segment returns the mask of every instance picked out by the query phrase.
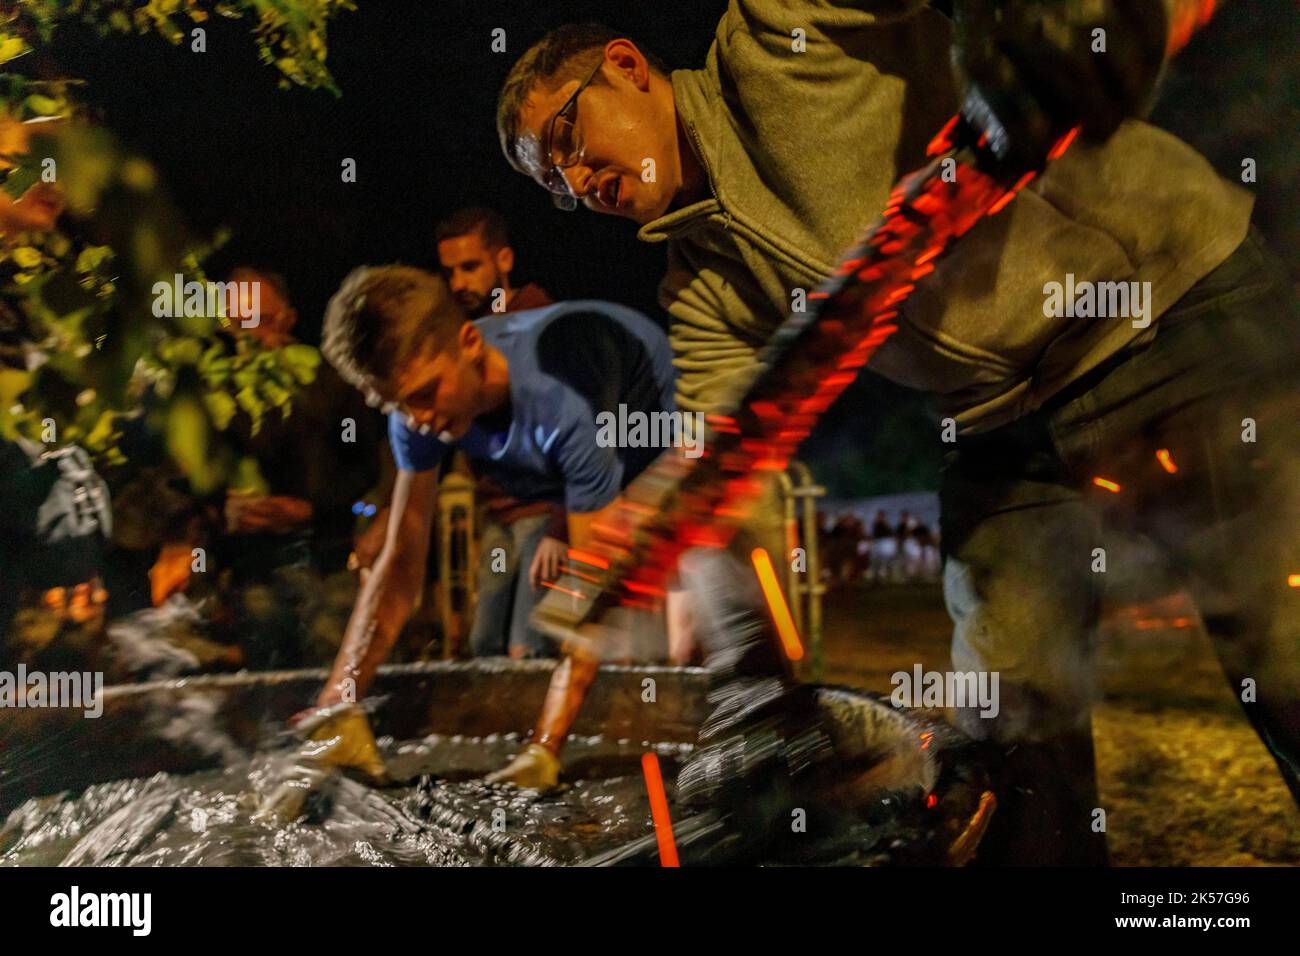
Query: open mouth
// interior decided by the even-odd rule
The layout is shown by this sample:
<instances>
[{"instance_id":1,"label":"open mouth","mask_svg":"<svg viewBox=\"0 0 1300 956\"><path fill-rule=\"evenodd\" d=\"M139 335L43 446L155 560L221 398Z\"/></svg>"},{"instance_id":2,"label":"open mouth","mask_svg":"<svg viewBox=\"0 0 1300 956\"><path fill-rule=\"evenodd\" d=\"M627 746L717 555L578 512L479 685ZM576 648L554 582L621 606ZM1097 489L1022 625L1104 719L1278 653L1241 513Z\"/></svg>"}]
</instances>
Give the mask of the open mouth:
<instances>
[{"instance_id":1,"label":"open mouth","mask_svg":"<svg viewBox=\"0 0 1300 956\"><path fill-rule=\"evenodd\" d=\"M611 174L600 182L597 189L597 197L602 205L612 209L618 208L621 198L622 188L621 190L622 177L616 174Z\"/></svg>"}]
</instances>

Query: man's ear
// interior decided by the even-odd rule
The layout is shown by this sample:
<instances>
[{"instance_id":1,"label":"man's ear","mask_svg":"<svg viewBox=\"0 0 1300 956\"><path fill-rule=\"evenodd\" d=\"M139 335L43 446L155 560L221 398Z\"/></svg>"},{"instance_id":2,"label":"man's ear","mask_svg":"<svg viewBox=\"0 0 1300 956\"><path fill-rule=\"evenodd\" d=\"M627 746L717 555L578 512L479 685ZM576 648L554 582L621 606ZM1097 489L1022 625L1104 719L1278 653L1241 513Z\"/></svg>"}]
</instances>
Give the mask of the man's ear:
<instances>
[{"instance_id":1,"label":"man's ear","mask_svg":"<svg viewBox=\"0 0 1300 956\"><path fill-rule=\"evenodd\" d=\"M510 274L513 270L514 262L514 252L512 247L507 245L500 248L495 252L494 259L497 271L502 276L503 282L508 283Z\"/></svg>"},{"instance_id":2,"label":"man's ear","mask_svg":"<svg viewBox=\"0 0 1300 956\"><path fill-rule=\"evenodd\" d=\"M606 46L604 52L606 63L614 68L616 73L627 79L639 90L644 92L649 89L650 67L643 54L630 39L620 38L610 41Z\"/></svg>"},{"instance_id":3,"label":"man's ear","mask_svg":"<svg viewBox=\"0 0 1300 956\"><path fill-rule=\"evenodd\" d=\"M483 350L484 342L481 333L473 321L466 321L460 328L457 339L458 346L461 352L465 353L470 360L476 360Z\"/></svg>"}]
</instances>

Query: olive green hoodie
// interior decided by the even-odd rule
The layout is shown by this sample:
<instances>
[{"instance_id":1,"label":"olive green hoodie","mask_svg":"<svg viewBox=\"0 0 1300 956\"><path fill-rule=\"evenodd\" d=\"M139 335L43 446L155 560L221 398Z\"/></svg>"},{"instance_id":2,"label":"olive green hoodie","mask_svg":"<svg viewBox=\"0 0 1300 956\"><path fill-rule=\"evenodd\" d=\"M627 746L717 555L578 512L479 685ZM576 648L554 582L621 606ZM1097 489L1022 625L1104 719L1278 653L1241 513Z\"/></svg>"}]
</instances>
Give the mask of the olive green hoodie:
<instances>
[{"instance_id":1,"label":"olive green hoodie","mask_svg":"<svg viewBox=\"0 0 1300 956\"><path fill-rule=\"evenodd\" d=\"M731 0L702 70L675 71L671 77L678 116L706 172L711 195L642 226L639 239L669 242L668 268L659 297L673 317L671 336L679 371L678 398L684 409L708 411L753 364L756 351L789 310L795 288L809 289L830 274L839 256L879 215L895 180L925 163L924 146L958 107L959 93L950 68L951 21L919 0ZM1022 415L1122 348L1155 335L1158 316L1231 253L1247 234L1253 197L1224 180L1188 144L1145 123L1131 119L1104 145L1077 144L1002 212L979 223L910 297L895 334L874 357L869 367L902 384L936 393L964 432L986 430ZM1150 282L1145 329L1140 319L1048 317L1048 283Z\"/></svg>"}]
</instances>

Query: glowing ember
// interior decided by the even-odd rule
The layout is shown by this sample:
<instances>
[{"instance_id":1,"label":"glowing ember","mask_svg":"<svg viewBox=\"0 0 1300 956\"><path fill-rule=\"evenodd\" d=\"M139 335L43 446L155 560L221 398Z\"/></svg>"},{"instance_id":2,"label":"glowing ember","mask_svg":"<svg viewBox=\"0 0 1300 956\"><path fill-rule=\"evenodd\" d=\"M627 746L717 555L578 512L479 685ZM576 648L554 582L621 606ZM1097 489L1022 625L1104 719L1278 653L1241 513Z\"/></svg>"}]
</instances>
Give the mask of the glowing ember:
<instances>
[{"instance_id":1,"label":"glowing ember","mask_svg":"<svg viewBox=\"0 0 1300 956\"><path fill-rule=\"evenodd\" d=\"M1134 622L1135 627L1140 630L1181 629L1193 627L1195 622L1191 619L1186 617L1177 617L1172 619L1154 618L1147 618L1139 619Z\"/></svg>"},{"instance_id":2,"label":"glowing ember","mask_svg":"<svg viewBox=\"0 0 1300 956\"><path fill-rule=\"evenodd\" d=\"M1161 465L1167 473L1174 474L1178 472L1178 468L1171 458L1170 452L1166 449L1159 449L1156 453L1156 457Z\"/></svg>"},{"instance_id":3,"label":"glowing ember","mask_svg":"<svg viewBox=\"0 0 1300 956\"><path fill-rule=\"evenodd\" d=\"M1117 493L1121 490L1121 486L1117 483L1101 477L1094 477L1093 484L1096 486L1113 493Z\"/></svg>"}]
</instances>

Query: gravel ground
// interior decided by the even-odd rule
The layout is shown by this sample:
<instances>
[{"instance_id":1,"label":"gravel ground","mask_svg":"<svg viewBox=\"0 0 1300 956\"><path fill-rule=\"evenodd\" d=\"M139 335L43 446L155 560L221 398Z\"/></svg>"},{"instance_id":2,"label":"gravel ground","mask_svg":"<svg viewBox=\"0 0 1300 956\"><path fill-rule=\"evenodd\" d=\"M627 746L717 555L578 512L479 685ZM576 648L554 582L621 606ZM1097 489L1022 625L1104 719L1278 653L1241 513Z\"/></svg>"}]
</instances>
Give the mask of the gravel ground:
<instances>
[{"instance_id":1,"label":"gravel ground","mask_svg":"<svg viewBox=\"0 0 1300 956\"><path fill-rule=\"evenodd\" d=\"M1106 808L1111 859L1115 865L1189 866L1300 865L1300 815L1271 758L1250 727L1218 667L1211 644L1197 624L1194 611L1177 595L1139 607L1125 607L1108 613L1102 632L1099 666L1103 696L1093 710L1101 804ZM824 680L889 694L891 673L921 664L927 670L948 670L950 627L938 586L840 587L825 600Z\"/></svg>"}]
</instances>

